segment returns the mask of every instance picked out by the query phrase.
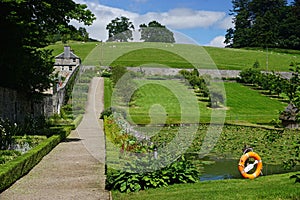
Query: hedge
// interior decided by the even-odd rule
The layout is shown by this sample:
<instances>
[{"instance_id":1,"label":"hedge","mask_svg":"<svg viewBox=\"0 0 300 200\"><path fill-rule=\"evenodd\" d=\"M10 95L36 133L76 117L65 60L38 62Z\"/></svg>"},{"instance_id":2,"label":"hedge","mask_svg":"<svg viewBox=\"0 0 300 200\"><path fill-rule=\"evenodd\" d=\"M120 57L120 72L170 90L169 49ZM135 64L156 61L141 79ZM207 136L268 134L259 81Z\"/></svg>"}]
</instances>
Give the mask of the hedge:
<instances>
[{"instance_id":1,"label":"hedge","mask_svg":"<svg viewBox=\"0 0 300 200\"><path fill-rule=\"evenodd\" d=\"M37 164L41 161L42 158L46 155L58 144L64 139L68 136L71 130L70 127L65 127L63 128L59 127L51 128L51 131L55 132L55 135L51 136L31 150L15 159L2 165L0 169L0 193L9 187L13 184L13 183L26 174Z\"/></svg>"}]
</instances>

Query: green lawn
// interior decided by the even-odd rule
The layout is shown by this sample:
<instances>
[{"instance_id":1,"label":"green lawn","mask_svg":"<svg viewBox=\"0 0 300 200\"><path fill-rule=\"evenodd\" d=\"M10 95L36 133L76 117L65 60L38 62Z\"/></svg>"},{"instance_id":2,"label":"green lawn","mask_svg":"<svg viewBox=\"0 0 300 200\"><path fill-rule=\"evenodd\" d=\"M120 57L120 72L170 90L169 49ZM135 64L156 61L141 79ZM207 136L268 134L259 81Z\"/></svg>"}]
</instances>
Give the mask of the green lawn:
<instances>
[{"instance_id":1,"label":"green lawn","mask_svg":"<svg viewBox=\"0 0 300 200\"><path fill-rule=\"evenodd\" d=\"M140 80L135 80L139 87L132 100L130 110L130 116L133 121L138 124L146 124L153 123L150 118L151 112L153 117L161 117L161 118L167 114L166 121L167 124L177 123L181 123L183 122L181 118L182 114L180 103L184 102L189 105L192 105L193 100L195 100L195 95L192 90L187 87L184 83L178 80L148 80L142 79ZM254 90L246 86L233 82L225 82L224 84L226 92L227 108L226 113L226 122L231 123L251 123L268 124L274 119L278 119L279 111L281 111L285 108L287 104L283 103L276 99L272 99L261 94L258 90ZM202 101L198 101L199 108L195 108L187 106L185 108L187 113L186 123L194 123L198 121L195 118L195 113L196 111L200 112L200 122L210 122L211 118L211 109L207 107L207 102ZM177 97L175 94L181 94Z\"/></svg>"},{"instance_id":2,"label":"green lawn","mask_svg":"<svg viewBox=\"0 0 300 200\"><path fill-rule=\"evenodd\" d=\"M276 50L269 49L268 53L264 50L257 50L235 49L227 48L205 47L195 45L177 44L153 43L136 43L132 42L128 43L112 43L89 42L85 43L79 42L69 42L68 44L56 43L58 44L48 46L47 48L54 49L53 55L57 55L63 51L63 45L70 45L76 54L84 61L84 65L107 66L112 64L116 65L137 66L141 64L150 63L160 64L165 66L183 68L190 67L190 64L197 68L214 69L221 69L240 70L247 67L252 67L255 61L260 62L260 70L289 71L291 61L300 62L300 51ZM266 66L267 56L268 58L268 69ZM185 59L185 60L189 61L185 63L181 62ZM175 54L179 56L174 56Z\"/></svg>"},{"instance_id":3,"label":"green lawn","mask_svg":"<svg viewBox=\"0 0 300 200\"><path fill-rule=\"evenodd\" d=\"M71 41L70 43L64 44L60 42L57 43L53 45L50 45L46 48L48 49L52 49L53 51L53 56L57 56L58 55L64 51L64 46L69 45L76 55L80 57L82 61L85 60L85 59L90 53L99 43L100 42L89 42L85 43L81 42Z\"/></svg>"},{"instance_id":4,"label":"green lawn","mask_svg":"<svg viewBox=\"0 0 300 200\"><path fill-rule=\"evenodd\" d=\"M279 71L289 71L290 66L289 66L292 61L300 62L300 56L299 51L281 52L278 50L273 51L269 50L267 55L267 51L257 50L235 49L227 48L204 47L204 48L212 58L220 70L221 69L225 69L240 70L247 67L252 67L256 60L260 63L260 70ZM268 56L268 69L266 65L267 60Z\"/></svg>"},{"instance_id":5,"label":"green lawn","mask_svg":"<svg viewBox=\"0 0 300 200\"><path fill-rule=\"evenodd\" d=\"M123 194L113 191L113 200L143 200L147 199L156 200L192 200L207 199L209 200L216 199L252 200L256 199L258 200L265 199L274 200L291 199L296 200L300 199L300 184L294 184L294 180L288 178L295 173L287 173L289 174L284 174L260 177L254 180L238 179L214 181L210 181L193 184L189 184L175 185L164 188L146 190L135 193Z\"/></svg>"},{"instance_id":6,"label":"green lawn","mask_svg":"<svg viewBox=\"0 0 300 200\"><path fill-rule=\"evenodd\" d=\"M132 119L135 123L142 124L150 124L148 123L157 124L165 124L163 123L171 124L184 122L187 123L192 123L197 122L197 118L199 118L194 116L199 116L199 112L197 100L192 90L188 89L187 86L178 80L145 80L135 80L139 88L134 95L133 100L131 103L130 111L130 115ZM205 105L203 103L202 107Z\"/></svg>"},{"instance_id":7,"label":"green lawn","mask_svg":"<svg viewBox=\"0 0 300 200\"><path fill-rule=\"evenodd\" d=\"M163 67L182 68L194 68L194 66L187 61L187 60L176 54L165 50L153 48L146 48L142 50L135 50L125 54L114 61L111 65L114 66L130 66L134 67L146 65L153 65L153 63L160 63L159 67Z\"/></svg>"},{"instance_id":8,"label":"green lawn","mask_svg":"<svg viewBox=\"0 0 300 200\"><path fill-rule=\"evenodd\" d=\"M238 83L230 82L225 82L226 95L227 99L227 108L228 106L226 121L229 122L241 122L245 121L253 123L268 123L274 119L278 119L279 111L283 111L287 104L283 103L276 99L272 99L261 94L259 90L254 90L246 86L242 85Z\"/></svg>"}]
</instances>

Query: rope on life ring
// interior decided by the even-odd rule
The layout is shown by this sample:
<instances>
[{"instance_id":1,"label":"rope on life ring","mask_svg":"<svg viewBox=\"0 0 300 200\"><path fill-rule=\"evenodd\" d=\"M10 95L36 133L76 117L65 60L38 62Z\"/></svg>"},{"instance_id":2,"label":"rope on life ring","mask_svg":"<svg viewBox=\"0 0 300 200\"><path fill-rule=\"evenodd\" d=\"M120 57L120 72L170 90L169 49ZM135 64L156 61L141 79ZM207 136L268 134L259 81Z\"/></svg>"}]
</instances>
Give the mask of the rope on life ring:
<instances>
[{"instance_id":1,"label":"rope on life ring","mask_svg":"<svg viewBox=\"0 0 300 200\"><path fill-rule=\"evenodd\" d=\"M249 152L245 154L240 158L240 160L238 166L238 168L242 176L245 178L253 179L257 177L261 174L261 171L263 166L262 161L260 157L257 153L253 152ZM255 162L246 166L245 167L246 161L250 158L254 158L255 160ZM254 173L250 174L246 173L248 172L252 169L253 169L256 164L258 164L257 165L256 169Z\"/></svg>"}]
</instances>

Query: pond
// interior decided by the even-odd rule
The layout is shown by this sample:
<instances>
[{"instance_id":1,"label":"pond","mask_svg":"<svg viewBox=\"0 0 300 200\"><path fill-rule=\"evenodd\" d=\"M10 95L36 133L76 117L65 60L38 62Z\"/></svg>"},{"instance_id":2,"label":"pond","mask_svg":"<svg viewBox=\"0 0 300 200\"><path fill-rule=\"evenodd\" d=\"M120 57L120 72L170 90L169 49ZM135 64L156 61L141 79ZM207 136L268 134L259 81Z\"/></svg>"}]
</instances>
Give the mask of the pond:
<instances>
[{"instance_id":1,"label":"pond","mask_svg":"<svg viewBox=\"0 0 300 200\"><path fill-rule=\"evenodd\" d=\"M219 159L210 157L206 157L202 159L199 159L203 165L203 171L201 172L200 181L216 180L229 179L243 178L240 173L238 169L238 165L239 161L238 159ZM297 166L290 170L285 170L282 165L274 165L263 163L263 168L262 172L264 176L275 174L279 174L284 173L295 171L300 171L300 166ZM195 158L195 155L191 157Z\"/></svg>"}]
</instances>

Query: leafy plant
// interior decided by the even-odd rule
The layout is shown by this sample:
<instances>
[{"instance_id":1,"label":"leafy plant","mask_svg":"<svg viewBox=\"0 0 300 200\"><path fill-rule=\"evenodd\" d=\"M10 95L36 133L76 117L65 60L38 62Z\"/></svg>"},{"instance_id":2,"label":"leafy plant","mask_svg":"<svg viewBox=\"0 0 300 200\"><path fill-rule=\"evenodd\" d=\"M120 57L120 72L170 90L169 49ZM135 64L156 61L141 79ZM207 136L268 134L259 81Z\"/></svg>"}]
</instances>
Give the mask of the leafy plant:
<instances>
[{"instance_id":1,"label":"leafy plant","mask_svg":"<svg viewBox=\"0 0 300 200\"><path fill-rule=\"evenodd\" d=\"M16 125L12 125L8 120L4 120L0 119L0 150L4 150L9 149L9 148L12 144L14 142L14 138L13 137L16 133Z\"/></svg>"},{"instance_id":2,"label":"leafy plant","mask_svg":"<svg viewBox=\"0 0 300 200\"><path fill-rule=\"evenodd\" d=\"M300 183L300 174L297 174L290 176L290 180L291 179L295 178L295 183Z\"/></svg>"},{"instance_id":3,"label":"leafy plant","mask_svg":"<svg viewBox=\"0 0 300 200\"><path fill-rule=\"evenodd\" d=\"M0 165L6 163L8 161L12 160L17 157L21 155L21 152L14 150L0 150Z\"/></svg>"},{"instance_id":4,"label":"leafy plant","mask_svg":"<svg viewBox=\"0 0 300 200\"><path fill-rule=\"evenodd\" d=\"M126 171L122 171L109 169L107 173L106 185L106 189L111 190L118 190L121 192L136 192L140 190L143 190L151 188L156 188L163 187L174 184L187 183L194 183L199 181L199 177L200 173L196 169L194 165L189 161L182 157L181 158L167 166L159 170L146 172L142 173L133 173ZM153 158L147 161L150 162L158 162Z\"/></svg>"}]
</instances>

